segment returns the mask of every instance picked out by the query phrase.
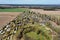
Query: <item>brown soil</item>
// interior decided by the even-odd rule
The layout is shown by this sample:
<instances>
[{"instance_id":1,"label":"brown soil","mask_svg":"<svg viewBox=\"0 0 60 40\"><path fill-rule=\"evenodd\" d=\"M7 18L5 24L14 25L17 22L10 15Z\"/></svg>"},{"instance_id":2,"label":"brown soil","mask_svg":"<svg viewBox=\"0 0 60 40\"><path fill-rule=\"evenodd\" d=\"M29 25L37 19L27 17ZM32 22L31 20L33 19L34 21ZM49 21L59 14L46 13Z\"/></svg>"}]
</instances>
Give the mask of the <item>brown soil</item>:
<instances>
[{"instance_id":1,"label":"brown soil","mask_svg":"<svg viewBox=\"0 0 60 40\"><path fill-rule=\"evenodd\" d=\"M0 12L0 29L5 25L11 21L15 18L17 17L18 14L19 16L20 12Z\"/></svg>"}]
</instances>

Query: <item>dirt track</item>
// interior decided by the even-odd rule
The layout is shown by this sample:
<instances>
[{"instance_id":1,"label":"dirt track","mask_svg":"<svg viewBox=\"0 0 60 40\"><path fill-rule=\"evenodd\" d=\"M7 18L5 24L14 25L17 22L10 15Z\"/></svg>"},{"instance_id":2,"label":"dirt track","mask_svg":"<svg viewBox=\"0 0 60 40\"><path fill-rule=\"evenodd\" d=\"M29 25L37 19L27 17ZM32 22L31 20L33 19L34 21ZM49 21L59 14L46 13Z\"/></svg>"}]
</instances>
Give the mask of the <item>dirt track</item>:
<instances>
[{"instance_id":1,"label":"dirt track","mask_svg":"<svg viewBox=\"0 0 60 40\"><path fill-rule=\"evenodd\" d=\"M19 16L20 12L0 12L0 29L5 25L11 21L15 18L17 17L18 14Z\"/></svg>"}]
</instances>

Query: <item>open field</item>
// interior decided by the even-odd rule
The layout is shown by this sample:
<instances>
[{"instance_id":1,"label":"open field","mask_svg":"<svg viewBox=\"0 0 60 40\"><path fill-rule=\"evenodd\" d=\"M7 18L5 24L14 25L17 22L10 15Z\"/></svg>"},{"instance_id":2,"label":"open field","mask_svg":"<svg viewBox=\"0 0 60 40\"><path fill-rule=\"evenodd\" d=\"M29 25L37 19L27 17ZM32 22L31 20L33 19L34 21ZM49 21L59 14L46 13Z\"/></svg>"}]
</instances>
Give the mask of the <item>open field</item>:
<instances>
[{"instance_id":1,"label":"open field","mask_svg":"<svg viewBox=\"0 0 60 40\"><path fill-rule=\"evenodd\" d=\"M50 15L55 15L60 16L60 11L48 11L40 9L31 9L31 11L33 11L37 13L45 14Z\"/></svg>"},{"instance_id":2,"label":"open field","mask_svg":"<svg viewBox=\"0 0 60 40\"><path fill-rule=\"evenodd\" d=\"M0 9L0 12L22 12L26 10L26 8L7 8L3 9Z\"/></svg>"},{"instance_id":3,"label":"open field","mask_svg":"<svg viewBox=\"0 0 60 40\"><path fill-rule=\"evenodd\" d=\"M10 23L5 26L4 26L4 28L2 29L4 31L0 33L3 35L2 40L23 40L24 39L24 40L44 40L45 39L45 40L51 40L52 39L52 32L51 32L51 29L47 27L44 23L42 24L43 21L41 17L39 17L40 14L39 15L37 14L36 13L34 14L34 12L32 13L30 11L22 13L19 16L16 17L17 18L12 21ZM39 20L41 18L42 21ZM9 31L7 31L8 29ZM36 20L36 19L38 19ZM8 28L7 27L8 26ZM6 28L7 28L7 29ZM10 29L10 30L9 29ZM2 33L3 33L3 34ZM41 38L40 37L41 37Z\"/></svg>"},{"instance_id":4,"label":"open field","mask_svg":"<svg viewBox=\"0 0 60 40\"><path fill-rule=\"evenodd\" d=\"M54 40L55 38L54 37L59 34L60 35L59 33L60 33L59 29L60 30L60 26L59 25L60 25L60 14L59 14L60 12L59 11L44 11L44 10L40 10L40 9L30 9L31 11L25 11L23 13L21 13L22 11L21 12L11 12L11 11L10 12L0 12L0 27L1 27L2 32L0 31L0 34L3 35L2 38L1 38L2 40L52 40L53 39ZM59 16L59 18L58 17L57 18L55 16ZM51 16L51 15L54 15L54 16ZM31 11L33 11L32 13ZM7 23L9 23L7 24ZM2 28L2 27L4 27ZM21 14L20 13L21 13ZM19 15L20 14L20 15ZM15 18L15 19L14 19ZM5 26L4 25L5 25ZM1 36L0 37L1 37ZM59 37L60 38L60 37Z\"/></svg>"},{"instance_id":5,"label":"open field","mask_svg":"<svg viewBox=\"0 0 60 40\"><path fill-rule=\"evenodd\" d=\"M26 11L28 9L24 8L6 8L4 9L0 9L0 29L3 28L1 26L3 26L14 19L15 17L16 19L16 16L20 14L22 12Z\"/></svg>"},{"instance_id":6,"label":"open field","mask_svg":"<svg viewBox=\"0 0 60 40\"><path fill-rule=\"evenodd\" d=\"M20 12L0 12L0 29L5 25L11 21L15 18L17 17L18 14L19 16Z\"/></svg>"}]
</instances>

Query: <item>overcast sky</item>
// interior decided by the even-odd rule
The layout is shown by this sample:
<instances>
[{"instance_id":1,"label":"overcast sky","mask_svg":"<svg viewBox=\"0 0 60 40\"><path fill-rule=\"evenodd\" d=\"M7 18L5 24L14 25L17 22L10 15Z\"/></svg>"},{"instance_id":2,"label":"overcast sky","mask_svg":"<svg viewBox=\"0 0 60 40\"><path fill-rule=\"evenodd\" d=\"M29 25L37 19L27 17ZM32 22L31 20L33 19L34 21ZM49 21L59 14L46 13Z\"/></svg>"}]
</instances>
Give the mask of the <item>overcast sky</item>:
<instances>
[{"instance_id":1,"label":"overcast sky","mask_svg":"<svg viewBox=\"0 0 60 40\"><path fill-rule=\"evenodd\" d=\"M60 4L60 0L0 0L0 4Z\"/></svg>"}]
</instances>

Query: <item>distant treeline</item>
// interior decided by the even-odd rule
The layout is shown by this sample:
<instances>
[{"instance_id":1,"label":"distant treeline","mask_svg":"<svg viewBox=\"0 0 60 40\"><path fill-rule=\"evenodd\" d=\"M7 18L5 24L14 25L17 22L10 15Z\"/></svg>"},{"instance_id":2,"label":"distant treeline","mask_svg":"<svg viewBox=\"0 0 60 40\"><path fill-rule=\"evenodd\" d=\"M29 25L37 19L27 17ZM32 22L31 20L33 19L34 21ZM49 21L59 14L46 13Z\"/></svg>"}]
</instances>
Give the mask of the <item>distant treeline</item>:
<instances>
[{"instance_id":1,"label":"distant treeline","mask_svg":"<svg viewBox=\"0 0 60 40\"><path fill-rule=\"evenodd\" d=\"M26 5L19 6L9 5L5 5L1 6L0 4L0 9L11 8L28 8L35 9L39 9L50 10L60 9L60 7L58 6L27 6L29 5L25 6Z\"/></svg>"}]
</instances>

